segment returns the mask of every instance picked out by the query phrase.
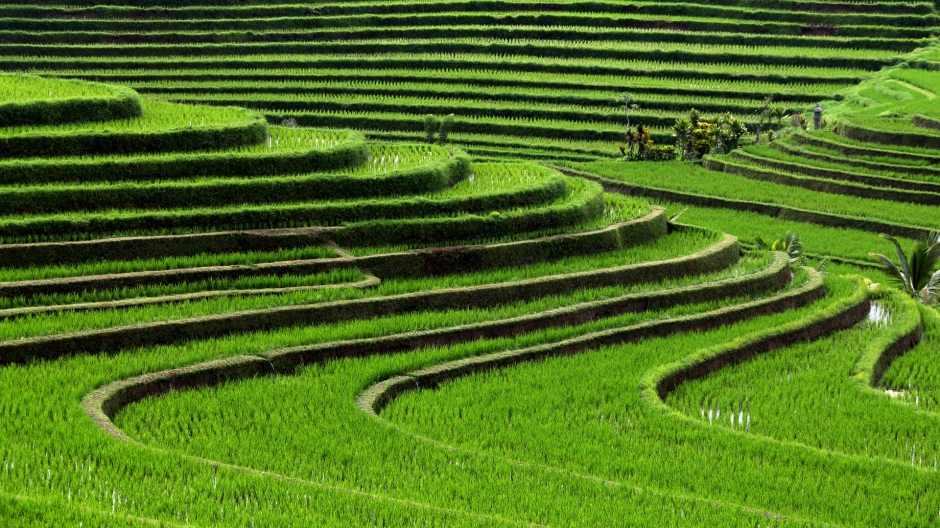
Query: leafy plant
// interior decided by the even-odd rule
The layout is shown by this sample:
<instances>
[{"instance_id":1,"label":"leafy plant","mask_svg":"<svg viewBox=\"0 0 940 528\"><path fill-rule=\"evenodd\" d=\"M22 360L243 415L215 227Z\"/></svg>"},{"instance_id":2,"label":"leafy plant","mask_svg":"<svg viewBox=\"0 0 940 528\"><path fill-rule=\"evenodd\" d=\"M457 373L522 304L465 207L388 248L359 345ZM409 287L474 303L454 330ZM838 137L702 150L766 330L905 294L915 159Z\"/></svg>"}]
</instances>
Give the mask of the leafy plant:
<instances>
[{"instance_id":1,"label":"leafy plant","mask_svg":"<svg viewBox=\"0 0 940 528\"><path fill-rule=\"evenodd\" d=\"M438 132L438 144L443 145L447 142L450 133L453 129L455 118L455 114L449 114L441 120Z\"/></svg>"},{"instance_id":2,"label":"leafy plant","mask_svg":"<svg viewBox=\"0 0 940 528\"><path fill-rule=\"evenodd\" d=\"M730 152L735 149L741 146L741 140L747 132L747 126L739 119L730 113L725 113L720 116L719 121L719 139L726 152Z\"/></svg>"},{"instance_id":3,"label":"leafy plant","mask_svg":"<svg viewBox=\"0 0 940 528\"><path fill-rule=\"evenodd\" d=\"M788 231L785 236L769 243L764 241L761 237L756 237L755 242L759 250L782 251L787 253L791 264L801 263L804 259L802 242L799 236L794 233Z\"/></svg>"},{"instance_id":4,"label":"leafy plant","mask_svg":"<svg viewBox=\"0 0 940 528\"><path fill-rule=\"evenodd\" d=\"M716 131L714 125L707 121L699 121L691 133L691 146L692 150L699 159L710 153L715 145L715 135Z\"/></svg>"},{"instance_id":5,"label":"leafy plant","mask_svg":"<svg viewBox=\"0 0 940 528\"><path fill-rule=\"evenodd\" d=\"M808 130L808 123L805 118L803 114L799 113L795 113L791 119L791 123L794 129Z\"/></svg>"},{"instance_id":6,"label":"leafy plant","mask_svg":"<svg viewBox=\"0 0 940 528\"><path fill-rule=\"evenodd\" d=\"M677 152L676 147L671 145L655 145L650 135L649 129L645 128L641 124L637 126L637 131L634 135L628 131L628 139L630 142L629 148L624 148L622 144L619 146L627 161L652 161L656 162L673 161L677 158ZM636 145L637 149L635 153L632 146Z\"/></svg>"},{"instance_id":7,"label":"leafy plant","mask_svg":"<svg viewBox=\"0 0 940 528\"><path fill-rule=\"evenodd\" d=\"M673 131L676 138L676 147L682 160L692 160L695 156L695 152L693 148L691 139L693 128L693 121L689 118L678 118L673 127Z\"/></svg>"},{"instance_id":8,"label":"leafy plant","mask_svg":"<svg viewBox=\"0 0 940 528\"><path fill-rule=\"evenodd\" d=\"M895 264L891 259L884 255L871 252L870 256L877 257L885 271L891 276L903 291L927 305L935 304L940 296L940 250L940 231L931 231L926 237L915 242L911 250L910 256L906 255L895 237L884 234L879 235L893 243L899 263Z\"/></svg>"},{"instance_id":9,"label":"leafy plant","mask_svg":"<svg viewBox=\"0 0 940 528\"><path fill-rule=\"evenodd\" d=\"M709 119L701 117L700 113L693 108L687 118L678 118L673 126L673 131L676 138L676 149L683 160L690 160L701 158L710 153L726 153L740 147L741 140L748 130L744 123L729 112L717 115Z\"/></svg>"},{"instance_id":10,"label":"leafy plant","mask_svg":"<svg viewBox=\"0 0 940 528\"><path fill-rule=\"evenodd\" d=\"M724 152L729 152L739 148L741 139L747 132L747 128L742 121L729 112L720 115L713 120L717 130L716 139L717 146Z\"/></svg>"},{"instance_id":11,"label":"leafy plant","mask_svg":"<svg viewBox=\"0 0 940 528\"><path fill-rule=\"evenodd\" d=\"M631 128L630 119L630 111L639 108L639 106L632 103L634 99L633 95L625 91L620 94L618 99L618 103L622 106L625 112L626 120L626 127L628 135Z\"/></svg>"},{"instance_id":12,"label":"leafy plant","mask_svg":"<svg viewBox=\"0 0 940 528\"><path fill-rule=\"evenodd\" d=\"M677 156L677 152L675 147L671 145L656 145L650 144L645 148L642 160L647 161L660 162L675 161Z\"/></svg>"},{"instance_id":13,"label":"leafy plant","mask_svg":"<svg viewBox=\"0 0 940 528\"><path fill-rule=\"evenodd\" d=\"M772 111L770 106L773 102L773 95L765 97L763 106L759 114L759 120L756 132L755 143L759 143L762 132L763 132L765 121L769 122Z\"/></svg>"},{"instance_id":14,"label":"leafy plant","mask_svg":"<svg viewBox=\"0 0 940 528\"><path fill-rule=\"evenodd\" d=\"M433 144L435 141L435 133L439 130L440 126L439 120L433 114L428 114L424 119L424 130L427 142Z\"/></svg>"}]
</instances>

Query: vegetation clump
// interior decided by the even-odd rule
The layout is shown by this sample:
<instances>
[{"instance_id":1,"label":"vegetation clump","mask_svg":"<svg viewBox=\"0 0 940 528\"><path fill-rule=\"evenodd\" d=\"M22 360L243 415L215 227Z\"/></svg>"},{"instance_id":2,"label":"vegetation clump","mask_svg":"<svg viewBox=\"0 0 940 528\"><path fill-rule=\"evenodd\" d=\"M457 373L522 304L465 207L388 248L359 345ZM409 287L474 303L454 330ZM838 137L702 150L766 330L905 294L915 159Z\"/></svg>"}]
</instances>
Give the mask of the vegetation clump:
<instances>
[{"instance_id":1,"label":"vegetation clump","mask_svg":"<svg viewBox=\"0 0 940 528\"><path fill-rule=\"evenodd\" d=\"M897 239L888 235L880 235L893 244L898 262L894 262L891 258L879 253L869 253L879 260L884 269L902 291L928 305L935 304L940 300L940 231L931 231L925 236L914 243L909 254L905 253Z\"/></svg>"},{"instance_id":2,"label":"vegetation clump","mask_svg":"<svg viewBox=\"0 0 940 528\"><path fill-rule=\"evenodd\" d=\"M429 113L424 120L424 125L425 141L430 144L437 144L443 146L448 142L449 137L453 130L455 121L455 114L447 114L443 119L439 119L435 116Z\"/></svg>"}]
</instances>

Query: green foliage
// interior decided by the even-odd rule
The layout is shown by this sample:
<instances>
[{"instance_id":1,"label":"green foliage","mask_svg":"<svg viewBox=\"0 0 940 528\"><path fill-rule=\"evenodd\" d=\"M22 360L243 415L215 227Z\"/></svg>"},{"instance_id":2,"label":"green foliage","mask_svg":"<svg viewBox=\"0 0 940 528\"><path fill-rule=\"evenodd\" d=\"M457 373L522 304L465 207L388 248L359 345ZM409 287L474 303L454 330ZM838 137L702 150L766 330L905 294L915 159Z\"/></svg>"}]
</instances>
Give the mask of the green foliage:
<instances>
[{"instance_id":1,"label":"green foliage","mask_svg":"<svg viewBox=\"0 0 940 528\"><path fill-rule=\"evenodd\" d=\"M793 129L805 131L808 130L809 123L808 122L802 113L794 113L791 119L791 124Z\"/></svg>"},{"instance_id":2,"label":"green foliage","mask_svg":"<svg viewBox=\"0 0 940 528\"><path fill-rule=\"evenodd\" d=\"M676 120L672 130L676 139L676 147L680 155L681 160L686 161L694 159L695 155L695 150L692 143L692 134L695 127L690 117L684 117Z\"/></svg>"},{"instance_id":3,"label":"green foliage","mask_svg":"<svg viewBox=\"0 0 940 528\"><path fill-rule=\"evenodd\" d=\"M717 132L714 125L707 121L698 121L695 125L691 132L690 138L691 142L691 149L695 154L697 158L701 158L710 153L716 146Z\"/></svg>"},{"instance_id":4,"label":"green foliage","mask_svg":"<svg viewBox=\"0 0 940 528\"><path fill-rule=\"evenodd\" d=\"M784 237L774 240L770 243L766 242L759 236L755 238L755 244L758 250L773 251L781 251L787 253L791 265L796 266L808 266L809 264L807 257L803 251L803 244L801 238L797 235L788 231ZM820 272L824 272L828 267L832 259L828 256L823 256L816 265L815 269Z\"/></svg>"},{"instance_id":5,"label":"green foliage","mask_svg":"<svg viewBox=\"0 0 940 528\"><path fill-rule=\"evenodd\" d=\"M905 254L896 238L888 235L881 235L894 244L898 265L885 255L874 253L869 254L878 258L885 270L894 280L901 290L927 305L936 303L940 297L940 231L931 231L927 236L920 240L915 241L909 255Z\"/></svg>"},{"instance_id":6,"label":"green foliage","mask_svg":"<svg viewBox=\"0 0 940 528\"><path fill-rule=\"evenodd\" d=\"M704 118L694 107L690 112L688 117L683 117L676 120L672 128L676 144L675 148L680 153L683 160L689 160L700 159L711 153L725 153L738 148L742 139L747 132L747 126L741 121L728 112L717 115L710 119Z\"/></svg>"},{"instance_id":7,"label":"green foliage","mask_svg":"<svg viewBox=\"0 0 940 528\"><path fill-rule=\"evenodd\" d=\"M671 145L651 145L646 148L644 152L644 161L660 162L675 161L677 158L676 148Z\"/></svg>"},{"instance_id":8,"label":"green foliage","mask_svg":"<svg viewBox=\"0 0 940 528\"><path fill-rule=\"evenodd\" d=\"M8 205L19 199L20 213L0 217L0 235L7 241L43 234L50 239L66 239L83 233L97 235L125 232L161 234L224 230L255 226L284 228L306 226L312 222L324 225L337 225L358 219L407 217L420 209L428 213L435 208L441 215L473 211L479 206L455 193L435 197L446 185L465 179L469 171L469 159L463 154L448 158L443 150L407 148L386 154L363 167L364 177L355 180L350 174L337 178L330 175L248 179L194 181L153 185L127 185L80 188L76 191L67 187L46 189L7 195ZM427 190L421 198L395 198L400 193ZM214 191L188 200L190 207L186 209L188 193L202 189ZM397 171L392 153L405 161L405 170ZM383 189L392 197L383 197L379 191ZM133 206L148 206L148 209L134 209Z\"/></svg>"},{"instance_id":9,"label":"green foliage","mask_svg":"<svg viewBox=\"0 0 940 528\"><path fill-rule=\"evenodd\" d=\"M747 128L742 121L738 119L730 113L725 113L716 117L714 121L716 130L716 145L724 152L729 152L738 148L743 137L747 132Z\"/></svg>"},{"instance_id":10,"label":"green foliage","mask_svg":"<svg viewBox=\"0 0 940 528\"><path fill-rule=\"evenodd\" d=\"M74 80L65 82L48 80L30 75L5 74L0 77L0 126L7 127L18 126L59 125L68 123L140 118L142 112L141 101L137 93L128 88Z\"/></svg>"},{"instance_id":11,"label":"green foliage","mask_svg":"<svg viewBox=\"0 0 940 528\"><path fill-rule=\"evenodd\" d=\"M936 361L936 351L940 349L940 314L935 307L927 307L922 304L918 306L924 329L924 339L914 348L891 363L880 382L884 387L894 389L902 401L930 412L936 412L940 405L940 362Z\"/></svg>"},{"instance_id":12,"label":"green foliage","mask_svg":"<svg viewBox=\"0 0 940 528\"><path fill-rule=\"evenodd\" d=\"M439 130L441 125L438 120L436 116L429 114L424 118L424 128L425 138L427 143L432 144L435 142L435 135Z\"/></svg>"},{"instance_id":13,"label":"green foliage","mask_svg":"<svg viewBox=\"0 0 940 528\"><path fill-rule=\"evenodd\" d=\"M182 180L204 176L223 178L293 174L328 171L352 171L370 155L362 134L349 131L328 131L268 126L267 133L271 140L225 150L127 155L92 155L68 157L13 159L0 160L0 181L4 184L32 184L80 181L84 183L102 182L123 183L134 181Z\"/></svg>"},{"instance_id":14,"label":"green foliage","mask_svg":"<svg viewBox=\"0 0 940 528\"><path fill-rule=\"evenodd\" d=\"M141 117L121 121L77 122L39 126L19 126L0 129L0 158L54 156L88 156L101 153L116 154L137 154L226 149L255 145L266 139L266 124L264 118L257 113L238 108L191 107L145 99L142 103L143 113Z\"/></svg>"},{"instance_id":15,"label":"green foliage","mask_svg":"<svg viewBox=\"0 0 940 528\"><path fill-rule=\"evenodd\" d=\"M697 197L731 199L736 203L724 206L743 211L761 211L754 204L766 205L764 214L788 220L810 222L831 227L839 227L881 232L886 224L891 224L902 233L922 232L932 229L940 229L940 219L934 206L877 200L822 192L781 184L750 179L732 174L711 172L697 166L656 164L646 167L640 172L628 165L609 162L597 162L578 166L606 177L626 183L641 189L645 187L672 191L686 195L692 200ZM871 220L875 222L869 228L860 220ZM710 205L703 203L687 202L694 205ZM814 215L821 212L824 217Z\"/></svg>"},{"instance_id":16,"label":"green foliage","mask_svg":"<svg viewBox=\"0 0 940 528\"><path fill-rule=\"evenodd\" d=\"M829 451L847 454L859 454L931 472L938 447L933 436L919 437L912 431L926 431L932 416L923 411L935 411L934 401L926 402L924 393L915 405L914 387L891 385L911 394L895 395L903 404L874 389L879 383L878 365L896 341L918 327L921 317L914 302L886 294L874 302L888 318L869 321L835 334L829 339L794 345L682 386L669 402L694 421L723 429L746 430L753 434L789 442L795 441ZM931 368L922 345L901 356L900 361L912 353L920 355L920 366ZM934 343L939 335L932 320L928 325L928 339ZM855 427L864 427L865 435L846 433ZM806 412L804 405L811 405L813 412ZM914 377L919 381L931 379Z\"/></svg>"},{"instance_id":17,"label":"green foliage","mask_svg":"<svg viewBox=\"0 0 940 528\"><path fill-rule=\"evenodd\" d=\"M106 309L92 312L68 312L40 314L28 318L0 321L0 342L21 337L30 337L56 335L143 323L155 323L216 315L235 314L253 310L275 309L323 304L324 314L319 316L324 320L338 317L351 318L362 317L363 304L353 300L368 298L385 299L386 305L408 300L393 298L398 295L456 288L467 288L507 282L583 272L596 272L601 269L680 257L715 245L719 240L719 234L695 231L673 234L646 245L582 257L572 257L514 268L501 268L437 277L424 277L412 279L386 280L372 290L340 289L288 292L265 296L205 299L183 304ZM506 299L498 286L488 294L494 299ZM326 304L345 301L345 310L339 311L342 306ZM505 217L496 222L506 222ZM482 293L477 296L482 303ZM463 302L456 298L453 302Z\"/></svg>"},{"instance_id":18,"label":"green foliage","mask_svg":"<svg viewBox=\"0 0 940 528\"><path fill-rule=\"evenodd\" d=\"M618 145L626 161L647 161L656 162L673 161L677 159L676 147L669 145L656 145L652 139L649 129L645 128L640 123L635 133L630 130L627 131L628 147L624 147L622 144Z\"/></svg>"},{"instance_id":19,"label":"green foliage","mask_svg":"<svg viewBox=\"0 0 940 528\"><path fill-rule=\"evenodd\" d=\"M758 236L755 240L758 250L778 251L782 251L787 253L791 264L801 263L804 259L803 250L803 244L799 236L791 232L787 232L785 236L768 243Z\"/></svg>"},{"instance_id":20,"label":"green foliage","mask_svg":"<svg viewBox=\"0 0 940 528\"><path fill-rule=\"evenodd\" d=\"M438 144L445 145L448 141L450 134L453 130L455 121L455 114L449 114L442 119L438 131Z\"/></svg>"}]
</instances>

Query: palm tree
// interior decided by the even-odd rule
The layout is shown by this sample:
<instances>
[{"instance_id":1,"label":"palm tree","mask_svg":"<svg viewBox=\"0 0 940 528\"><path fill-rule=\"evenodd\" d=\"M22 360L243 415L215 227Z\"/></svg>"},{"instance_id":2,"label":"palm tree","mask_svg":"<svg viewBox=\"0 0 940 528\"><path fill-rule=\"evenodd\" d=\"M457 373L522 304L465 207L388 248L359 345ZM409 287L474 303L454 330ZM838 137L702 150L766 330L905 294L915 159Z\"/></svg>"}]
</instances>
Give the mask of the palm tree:
<instances>
[{"instance_id":1,"label":"palm tree","mask_svg":"<svg viewBox=\"0 0 940 528\"><path fill-rule=\"evenodd\" d=\"M625 137L628 143L632 145L632 141L633 135L631 127L631 123L630 112L633 110L637 110L640 108L638 104L633 104L634 98L633 94L626 92L622 92L618 98L618 103L624 108L626 119L626 128ZM632 147L631 145L630 150L632 153Z\"/></svg>"},{"instance_id":2,"label":"palm tree","mask_svg":"<svg viewBox=\"0 0 940 528\"><path fill-rule=\"evenodd\" d=\"M915 242L911 251L910 258L905 254L897 240L893 237L885 234L879 235L894 244L899 265L884 255L873 253L868 254L878 258L886 272L891 275L904 291L927 305L935 303L940 297L940 239L940 231L931 231L925 238Z\"/></svg>"}]
</instances>

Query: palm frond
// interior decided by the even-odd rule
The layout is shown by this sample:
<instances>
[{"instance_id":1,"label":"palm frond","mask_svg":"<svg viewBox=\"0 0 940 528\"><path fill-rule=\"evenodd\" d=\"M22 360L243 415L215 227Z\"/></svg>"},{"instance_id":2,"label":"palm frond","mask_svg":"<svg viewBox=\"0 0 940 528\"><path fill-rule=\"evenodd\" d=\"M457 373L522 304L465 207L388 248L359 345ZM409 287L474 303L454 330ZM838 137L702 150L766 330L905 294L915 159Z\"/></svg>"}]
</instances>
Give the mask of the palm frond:
<instances>
[{"instance_id":1,"label":"palm frond","mask_svg":"<svg viewBox=\"0 0 940 528\"><path fill-rule=\"evenodd\" d=\"M896 238L885 234L880 236L893 243L898 261L898 265L886 256L874 252L868 255L877 257L885 271L897 282L904 291L928 305L935 303L940 299L940 249L940 232L931 231L928 235L914 243L909 257L902 249Z\"/></svg>"},{"instance_id":2,"label":"palm frond","mask_svg":"<svg viewBox=\"0 0 940 528\"><path fill-rule=\"evenodd\" d=\"M909 277L911 269L906 255L895 237L885 234L880 234L881 237L890 241L895 246L896 254L900 262L899 270L903 273L903 277Z\"/></svg>"},{"instance_id":3,"label":"palm frond","mask_svg":"<svg viewBox=\"0 0 940 528\"><path fill-rule=\"evenodd\" d=\"M884 255L870 252L869 255L877 258L888 275L906 292L910 294L916 293L909 286L906 276L891 259Z\"/></svg>"},{"instance_id":4,"label":"palm frond","mask_svg":"<svg viewBox=\"0 0 940 528\"><path fill-rule=\"evenodd\" d=\"M924 290L925 294L925 304L934 304L940 301L940 269L933 274Z\"/></svg>"}]
</instances>

